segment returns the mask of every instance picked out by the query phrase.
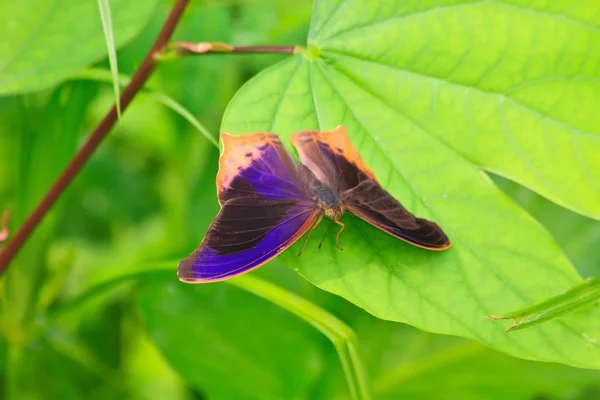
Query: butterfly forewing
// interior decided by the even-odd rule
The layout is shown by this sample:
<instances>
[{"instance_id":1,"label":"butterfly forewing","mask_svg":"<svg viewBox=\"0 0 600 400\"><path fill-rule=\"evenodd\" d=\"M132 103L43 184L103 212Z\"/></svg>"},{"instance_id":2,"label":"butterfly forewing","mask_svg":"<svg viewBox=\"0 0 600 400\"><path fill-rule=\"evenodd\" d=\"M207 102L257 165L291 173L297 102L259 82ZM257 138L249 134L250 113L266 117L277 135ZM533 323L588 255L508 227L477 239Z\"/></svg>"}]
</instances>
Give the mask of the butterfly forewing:
<instances>
[{"instance_id":1,"label":"butterfly forewing","mask_svg":"<svg viewBox=\"0 0 600 400\"><path fill-rule=\"evenodd\" d=\"M220 167L217 179L217 186L221 210L211 225L199 248L179 264L178 274L180 279L187 282L197 283L223 280L251 270L265 263L295 242L313 223L318 212L305 185L301 180L291 157L278 138L270 133L259 133L238 137L222 134L224 149L220 159Z\"/></svg>"},{"instance_id":2,"label":"butterfly forewing","mask_svg":"<svg viewBox=\"0 0 600 400\"><path fill-rule=\"evenodd\" d=\"M235 136L223 133L221 137L223 144L223 151L219 160L219 171L217 177L217 186L219 201L222 206L229 199L242 197L276 199L307 199L307 190L300 179L292 157L282 144L279 138L274 133L256 133L240 136Z\"/></svg>"},{"instance_id":3,"label":"butterfly forewing","mask_svg":"<svg viewBox=\"0 0 600 400\"><path fill-rule=\"evenodd\" d=\"M296 133L292 136L292 142L298 151L301 163L312 171L315 177L322 183L335 190L340 194L344 191L359 185L359 177L363 176L376 181L374 174L362 160L360 156L349 140L345 129L340 126L336 130L323 132L313 131L304 131Z\"/></svg>"}]
</instances>

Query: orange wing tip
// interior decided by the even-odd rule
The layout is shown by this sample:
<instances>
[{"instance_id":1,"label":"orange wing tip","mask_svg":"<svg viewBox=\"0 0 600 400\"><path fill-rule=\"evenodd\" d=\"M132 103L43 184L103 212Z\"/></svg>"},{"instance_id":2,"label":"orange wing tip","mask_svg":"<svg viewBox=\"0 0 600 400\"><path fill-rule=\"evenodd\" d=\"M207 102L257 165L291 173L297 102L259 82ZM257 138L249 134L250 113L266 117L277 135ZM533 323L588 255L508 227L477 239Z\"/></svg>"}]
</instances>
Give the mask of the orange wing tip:
<instances>
[{"instance_id":1,"label":"orange wing tip","mask_svg":"<svg viewBox=\"0 0 600 400\"><path fill-rule=\"evenodd\" d=\"M428 249L434 251L441 251L449 249L451 246L452 248L452 244L449 240L447 243L440 247L435 248L429 247L425 249Z\"/></svg>"},{"instance_id":2,"label":"orange wing tip","mask_svg":"<svg viewBox=\"0 0 600 400\"><path fill-rule=\"evenodd\" d=\"M316 134L317 135L337 133L346 135L347 137L347 132L346 128L342 125L338 125L335 129L329 131L307 130L299 131L292 134L291 137L292 142L297 142L300 138L302 136L312 135Z\"/></svg>"},{"instance_id":3,"label":"orange wing tip","mask_svg":"<svg viewBox=\"0 0 600 400\"><path fill-rule=\"evenodd\" d=\"M268 140L279 139L278 136L271 132L257 132L249 133L241 135L234 135L224 131L220 133L221 140L225 143L232 142L236 144L253 144L257 142Z\"/></svg>"},{"instance_id":4,"label":"orange wing tip","mask_svg":"<svg viewBox=\"0 0 600 400\"><path fill-rule=\"evenodd\" d=\"M343 125L339 125L330 133L334 133L343 134L347 136L347 131L346 129Z\"/></svg>"},{"instance_id":5,"label":"orange wing tip","mask_svg":"<svg viewBox=\"0 0 600 400\"><path fill-rule=\"evenodd\" d=\"M440 247L436 247L425 245L423 245L395 235L377 226L376 227L396 238L416 247L431 251L441 251L446 250L452 246L453 245L449 242Z\"/></svg>"}]
</instances>

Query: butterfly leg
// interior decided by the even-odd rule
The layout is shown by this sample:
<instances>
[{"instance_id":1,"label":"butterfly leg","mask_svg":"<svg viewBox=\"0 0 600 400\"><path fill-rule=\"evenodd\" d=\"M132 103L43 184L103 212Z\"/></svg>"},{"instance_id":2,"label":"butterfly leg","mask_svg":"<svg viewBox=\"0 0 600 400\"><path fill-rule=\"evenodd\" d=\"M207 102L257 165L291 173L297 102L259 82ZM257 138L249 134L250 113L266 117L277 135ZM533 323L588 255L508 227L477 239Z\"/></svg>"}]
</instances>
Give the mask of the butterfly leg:
<instances>
[{"instance_id":1,"label":"butterfly leg","mask_svg":"<svg viewBox=\"0 0 600 400\"><path fill-rule=\"evenodd\" d=\"M336 245L339 249L343 251L343 248L340 247L339 242L339 237L342 231L344 230L345 226L344 224L339 221L333 221L337 224L341 226L341 228L338 232L336 236Z\"/></svg>"},{"instance_id":2,"label":"butterfly leg","mask_svg":"<svg viewBox=\"0 0 600 400\"><path fill-rule=\"evenodd\" d=\"M321 221L323 217L323 214L320 214L313 225L311 227L308 232L307 236L302 247L302 248L298 254L298 256L301 256L306 246L311 234L316 227L318 226Z\"/></svg>"},{"instance_id":3,"label":"butterfly leg","mask_svg":"<svg viewBox=\"0 0 600 400\"><path fill-rule=\"evenodd\" d=\"M318 249L320 249L325 238L329 232L333 223L333 221L332 219L323 237L318 246Z\"/></svg>"}]
</instances>

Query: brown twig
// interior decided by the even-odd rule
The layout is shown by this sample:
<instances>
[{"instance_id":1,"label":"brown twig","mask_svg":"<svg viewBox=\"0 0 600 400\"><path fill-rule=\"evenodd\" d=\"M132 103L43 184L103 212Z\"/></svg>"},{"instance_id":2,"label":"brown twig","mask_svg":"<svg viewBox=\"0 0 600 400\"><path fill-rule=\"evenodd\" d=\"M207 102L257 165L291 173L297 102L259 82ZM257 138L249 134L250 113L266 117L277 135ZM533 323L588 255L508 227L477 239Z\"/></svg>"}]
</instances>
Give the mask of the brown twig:
<instances>
[{"instance_id":1,"label":"brown twig","mask_svg":"<svg viewBox=\"0 0 600 400\"><path fill-rule=\"evenodd\" d=\"M177 55L200 55L210 53L257 53L270 54L274 53L281 54L295 54L304 49L300 46L236 46L220 42L201 42L197 43L187 42L174 42L167 47ZM170 56L168 53L164 56L167 58Z\"/></svg>"},{"instance_id":2,"label":"brown twig","mask_svg":"<svg viewBox=\"0 0 600 400\"><path fill-rule=\"evenodd\" d=\"M89 159L99 145L108 134L117 121L117 109L113 106L96 128L83 146L73 158L60 176L35 209L20 228L4 250L0 252L0 274L4 273L11 261L49 210ZM124 89L120 98L121 110L124 111L134 97L143 86L157 65L156 56L166 47L181 16L189 0L177 0L150 50L131 80L130 84Z\"/></svg>"}]
</instances>

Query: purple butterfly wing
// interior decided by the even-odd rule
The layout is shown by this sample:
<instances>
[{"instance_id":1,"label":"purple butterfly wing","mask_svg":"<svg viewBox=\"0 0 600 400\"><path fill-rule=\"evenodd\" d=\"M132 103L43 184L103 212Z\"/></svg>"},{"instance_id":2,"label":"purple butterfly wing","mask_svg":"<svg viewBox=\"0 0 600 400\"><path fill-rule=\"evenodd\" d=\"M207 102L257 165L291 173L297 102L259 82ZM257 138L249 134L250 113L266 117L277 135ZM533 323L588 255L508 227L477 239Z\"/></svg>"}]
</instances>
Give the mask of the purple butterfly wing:
<instances>
[{"instance_id":1,"label":"purple butterfly wing","mask_svg":"<svg viewBox=\"0 0 600 400\"><path fill-rule=\"evenodd\" d=\"M222 208L210 227L199 248L179 264L178 275L182 281L193 283L213 282L230 278L257 268L290 246L308 230L318 214L314 202L300 178L293 160L277 136L271 133L256 133L242 136L221 135L224 146L220 159L220 167L217 179L218 198Z\"/></svg>"}]
</instances>

